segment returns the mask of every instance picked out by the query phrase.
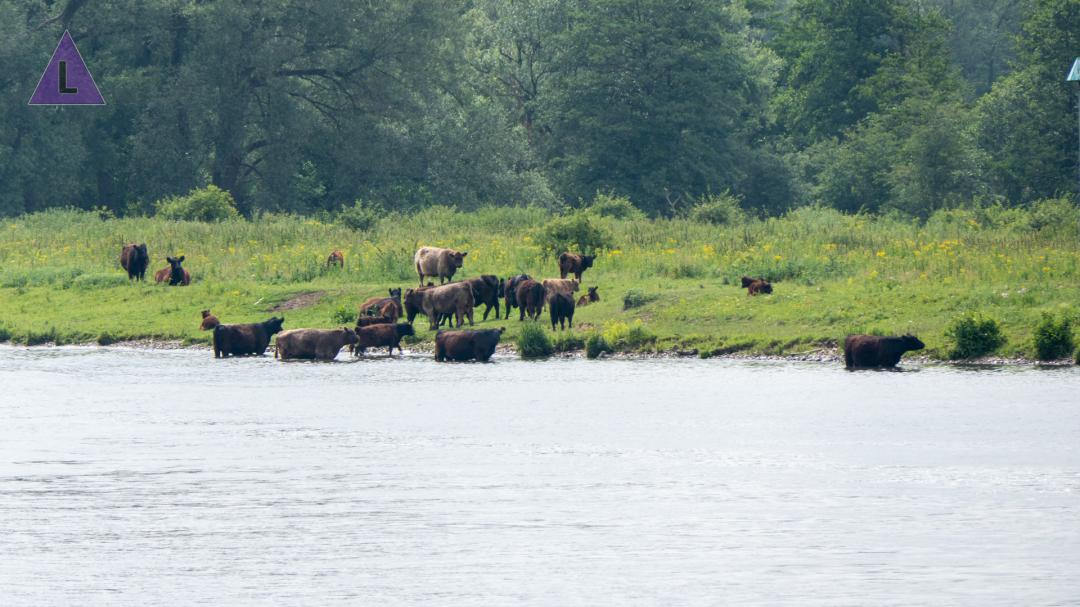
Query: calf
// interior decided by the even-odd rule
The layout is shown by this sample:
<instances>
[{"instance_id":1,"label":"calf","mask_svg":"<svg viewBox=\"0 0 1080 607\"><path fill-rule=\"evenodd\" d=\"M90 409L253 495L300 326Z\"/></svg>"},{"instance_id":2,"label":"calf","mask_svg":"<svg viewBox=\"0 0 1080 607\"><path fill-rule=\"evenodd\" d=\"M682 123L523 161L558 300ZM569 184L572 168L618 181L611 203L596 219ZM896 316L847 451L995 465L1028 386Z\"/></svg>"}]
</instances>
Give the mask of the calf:
<instances>
[{"instance_id":1,"label":"calf","mask_svg":"<svg viewBox=\"0 0 1080 607\"><path fill-rule=\"evenodd\" d=\"M480 361L488 361L493 354L505 328L497 329L448 331L440 331L436 334L435 345L435 355L436 361L443 362L448 360L457 361L465 361L474 359Z\"/></svg>"},{"instance_id":2,"label":"calf","mask_svg":"<svg viewBox=\"0 0 1080 607\"><path fill-rule=\"evenodd\" d=\"M302 359L328 361L333 360L344 346L357 343L357 335L352 328L345 327L338 329L296 329L283 332L277 337L276 342L275 358L285 359Z\"/></svg>"},{"instance_id":3,"label":"calf","mask_svg":"<svg viewBox=\"0 0 1080 607\"><path fill-rule=\"evenodd\" d=\"M138 245L131 243L123 247L120 258L120 263L123 269L127 271L129 280L136 279L143 281L145 277L145 273L150 261L147 250L147 245L144 243Z\"/></svg>"},{"instance_id":4,"label":"calf","mask_svg":"<svg viewBox=\"0 0 1080 607\"><path fill-rule=\"evenodd\" d=\"M480 275L482 276L463 281L470 285L473 291L474 303L477 307L482 304L486 305L482 320L486 320L489 313L493 307L495 311L495 318L499 320L500 314L500 306L499 299L504 296L505 280L501 280L493 275Z\"/></svg>"},{"instance_id":5,"label":"calf","mask_svg":"<svg viewBox=\"0 0 1080 607\"><path fill-rule=\"evenodd\" d=\"M262 355L269 344L272 335L280 331L285 318L272 317L266 321L259 323L228 325L220 324L214 328L213 339L214 352L215 358L222 358L230 356Z\"/></svg>"},{"instance_id":6,"label":"calf","mask_svg":"<svg viewBox=\"0 0 1080 607\"><path fill-rule=\"evenodd\" d=\"M573 297L566 293L555 291L547 294L546 301L549 310L552 329L554 332L557 322L561 331L565 328L567 323L572 330L572 321L575 307Z\"/></svg>"},{"instance_id":7,"label":"calf","mask_svg":"<svg viewBox=\"0 0 1080 607\"><path fill-rule=\"evenodd\" d=\"M905 352L923 349L926 345L913 335L908 334L900 337L886 337L866 335L850 335L846 337L844 344L845 365L849 369L859 368L880 367L892 368L896 366Z\"/></svg>"},{"instance_id":8,"label":"calf","mask_svg":"<svg viewBox=\"0 0 1080 607\"><path fill-rule=\"evenodd\" d=\"M403 354L400 342L404 336L411 336L415 334L412 325L405 323L395 324L377 324L360 328L356 331L357 341L352 350L353 355L358 356L370 347L388 347L388 356L392 356L393 351L396 347Z\"/></svg>"},{"instance_id":9,"label":"calf","mask_svg":"<svg viewBox=\"0 0 1080 607\"><path fill-rule=\"evenodd\" d=\"M392 288L388 290L390 297L373 297L366 300L360 305L359 312L359 316L375 315L376 316L383 315L392 317L394 322L403 315L403 307L401 297L402 293L400 288Z\"/></svg>"},{"instance_id":10,"label":"calf","mask_svg":"<svg viewBox=\"0 0 1080 607\"><path fill-rule=\"evenodd\" d=\"M443 248L431 247L422 247L414 254L414 263L419 279L419 284L423 285L425 276L438 276L441 284L452 278L457 269L463 267L463 259L468 253Z\"/></svg>"},{"instance_id":11,"label":"calf","mask_svg":"<svg viewBox=\"0 0 1080 607\"><path fill-rule=\"evenodd\" d=\"M388 316L363 316L357 318L356 328L359 329L367 326L379 324L392 324L397 321Z\"/></svg>"},{"instance_id":12,"label":"calf","mask_svg":"<svg viewBox=\"0 0 1080 607\"><path fill-rule=\"evenodd\" d=\"M339 250L335 250L328 256L326 264L329 267L336 266L339 268L344 268L344 257L343 253Z\"/></svg>"},{"instance_id":13,"label":"calf","mask_svg":"<svg viewBox=\"0 0 1080 607\"><path fill-rule=\"evenodd\" d=\"M536 320L541 313L544 305L545 291L544 286L534 280L528 279L518 284L515 297L517 304L520 309L520 314L519 321L523 321L527 314L531 319Z\"/></svg>"},{"instance_id":14,"label":"calf","mask_svg":"<svg viewBox=\"0 0 1080 607\"><path fill-rule=\"evenodd\" d=\"M591 268L596 257L593 255L584 255L565 252L558 257L558 262L561 278L565 279L569 273L573 273L578 281L582 280L582 275L586 269Z\"/></svg>"},{"instance_id":15,"label":"calf","mask_svg":"<svg viewBox=\"0 0 1080 607\"><path fill-rule=\"evenodd\" d=\"M532 279L526 274L521 274L505 280L503 284L503 289L505 302L506 318L509 318L509 315L513 308L518 306L516 295L517 286L522 282Z\"/></svg>"},{"instance_id":16,"label":"calf","mask_svg":"<svg viewBox=\"0 0 1080 607\"><path fill-rule=\"evenodd\" d=\"M763 278L752 278L745 276L741 277L742 287L747 289L749 297L751 296L763 293L768 294L772 294L772 285Z\"/></svg>"},{"instance_id":17,"label":"calf","mask_svg":"<svg viewBox=\"0 0 1080 607\"><path fill-rule=\"evenodd\" d=\"M215 316L211 314L210 310L204 310L201 312L202 318L200 329L204 331L212 330L221 323L219 321Z\"/></svg>"},{"instance_id":18,"label":"calf","mask_svg":"<svg viewBox=\"0 0 1080 607\"><path fill-rule=\"evenodd\" d=\"M182 255L176 258L168 257L166 259L170 266L157 271L155 275L155 282L160 283L167 281L169 286L186 286L190 284L190 275L186 269L182 268L181 264L186 257Z\"/></svg>"},{"instance_id":19,"label":"calf","mask_svg":"<svg viewBox=\"0 0 1080 607\"><path fill-rule=\"evenodd\" d=\"M577 302L577 306L580 307L588 305L591 303L601 301L597 292L598 286L593 287L589 287L586 295L582 295Z\"/></svg>"}]
</instances>

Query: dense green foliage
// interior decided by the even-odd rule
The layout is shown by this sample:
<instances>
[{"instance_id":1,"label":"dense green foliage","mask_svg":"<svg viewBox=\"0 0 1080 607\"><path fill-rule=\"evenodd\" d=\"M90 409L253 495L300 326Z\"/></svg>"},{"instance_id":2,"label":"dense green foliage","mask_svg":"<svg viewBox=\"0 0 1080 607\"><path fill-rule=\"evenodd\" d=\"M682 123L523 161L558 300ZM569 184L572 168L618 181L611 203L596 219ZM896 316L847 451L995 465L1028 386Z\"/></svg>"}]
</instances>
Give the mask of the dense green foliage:
<instances>
[{"instance_id":1,"label":"dense green foliage","mask_svg":"<svg viewBox=\"0 0 1080 607\"><path fill-rule=\"evenodd\" d=\"M1046 314L1035 330L1034 335L1035 352L1037 360L1055 360L1067 357L1074 351L1074 339L1071 319L1066 316L1056 319L1052 315Z\"/></svg>"},{"instance_id":2,"label":"dense green foliage","mask_svg":"<svg viewBox=\"0 0 1080 607\"><path fill-rule=\"evenodd\" d=\"M1000 324L994 319L978 313L970 313L958 317L951 323L944 335L954 343L948 357L954 359L971 359L991 354L1003 346L1006 342L1001 330Z\"/></svg>"},{"instance_id":3,"label":"dense green foliage","mask_svg":"<svg viewBox=\"0 0 1080 607\"><path fill-rule=\"evenodd\" d=\"M541 358L549 356L555 351L552 341L548 334L539 324L530 323L523 326L516 339L516 345L519 355L523 358Z\"/></svg>"},{"instance_id":4,"label":"dense green foliage","mask_svg":"<svg viewBox=\"0 0 1080 607\"><path fill-rule=\"evenodd\" d=\"M1073 199L1077 192L1076 87L1063 79L1080 47L1080 0L751 0L728 2L649 0L270 1L266 2L0 0L0 64L0 217L67 206L131 215L194 216L171 210L179 197L210 185L231 196L242 216L281 211L337 219L363 231L380 215L442 205L471 209L487 205L579 206L597 194L597 215L629 219L624 199L652 217L694 214L704 221L728 222L724 207L700 202L721 191L751 214L779 214L791 208L817 204L846 211L898 212L926 219L938 209L993 203L1012 208L1048 198ZM25 106L63 30L70 29L108 104L102 108Z\"/></svg>"}]
</instances>

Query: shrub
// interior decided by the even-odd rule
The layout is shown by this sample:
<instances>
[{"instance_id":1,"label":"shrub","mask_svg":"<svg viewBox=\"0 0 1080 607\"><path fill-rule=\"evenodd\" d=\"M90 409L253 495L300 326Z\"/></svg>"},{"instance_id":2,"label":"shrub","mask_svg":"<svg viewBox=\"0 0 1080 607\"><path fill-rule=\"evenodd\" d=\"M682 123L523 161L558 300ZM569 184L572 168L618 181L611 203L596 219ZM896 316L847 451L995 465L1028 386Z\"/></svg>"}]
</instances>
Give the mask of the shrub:
<instances>
[{"instance_id":1,"label":"shrub","mask_svg":"<svg viewBox=\"0 0 1080 607\"><path fill-rule=\"evenodd\" d=\"M623 310L629 310L643 306L657 299L657 295L647 294L637 290L630 290L624 295L623 302Z\"/></svg>"},{"instance_id":2,"label":"shrub","mask_svg":"<svg viewBox=\"0 0 1080 607\"><path fill-rule=\"evenodd\" d=\"M617 219L624 219L637 220L645 218L645 214L639 209L633 205L629 198L622 196L617 196L612 193L602 193L598 192L587 209L601 217L609 217Z\"/></svg>"},{"instance_id":3,"label":"shrub","mask_svg":"<svg viewBox=\"0 0 1080 607\"><path fill-rule=\"evenodd\" d=\"M360 200L356 200L352 206L343 206L337 215L336 222L351 229L362 232L367 231L374 227L383 213L382 209L378 206L365 203Z\"/></svg>"},{"instance_id":4,"label":"shrub","mask_svg":"<svg viewBox=\"0 0 1080 607\"><path fill-rule=\"evenodd\" d=\"M603 353L609 353L614 352L601 333L592 333L586 340L585 345L587 359L596 359Z\"/></svg>"},{"instance_id":5,"label":"shrub","mask_svg":"<svg viewBox=\"0 0 1080 607\"><path fill-rule=\"evenodd\" d=\"M543 358L551 355L554 349L552 343L544 329L536 323L529 323L524 325L516 340L517 348L520 356L527 359L532 358Z\"/></svg>"},{"instance_id":6,"label":"shrub","mask_svg":"<svg viewBox=\"0 0 1080 607\"><path fill-rule=\"evenodd\" d=\"M0 325L0 343L7 342L11 340L12 336L12 332L3 325Z\"/></svg>"},{"instance_id":7,"label":"shrub","mask_svg":"<svg viewBox=\"0 0 1080 607\"><path fill-rule=\"evenodd\" d=\"M1066 317L1056 320L1051 314L1045 314L1035 331L1034 337L1036 356L1038 360L1055 360L1066 357L1074 351L1074 339L1070 319Z\"/></svg>"},{"instance_id":8,"label":"shrub","mask_svg":"<svg viewBox=\"0 0 1080 607\"><path fill-rule=\"evenodd\" d=\"M553 348L554 352L568 352L580 350L585 346L585 338L575 334L571 331L556 333L553 340Z\"/></svg>"},{"instance_id":9,"label":"shrub","mask_svg":"<svg viewBox=\"0 0 1080 607\"><path fill-rule=\"evenodd\" d=\"M952 340L954 344L949 354L950 359L969 359L989 354L995 351L1005 344L1005 338L1002 334L999 324L996 320L976 313L971 313L955 318L945 332L946 337Z\"/></svg>"},{"instance_id":10,"label":"shrub","mask_svg":"<svg viewBox=\"0 0 1080 607\"><path fill-rule=\"evenodd\" d=\"M535 236L536 241L543 251L551 255L555 255L564 251L572 250L591 255L600 249L610 248L612 244L610 236L601 228L597 226L591 221L588 213L578 212L570 215L557 217L538 230Z\"/></svg>"},{"instance_id":11,"label":"shrub","mask_svg":"<svg viewBox=\"0 0 1080 607\"><path fill-rule=\"evenodd\" d=\"M97 336L96 341L99 345L103 346L107 346L115 343L119 340L116 337L107 331L104 331Z\"/></svg>"},{"instance_id":12,"label":"shrub","mask_svg":"<svg viewBox=\"0 0 1080 607\"><path fill-rule=\"evenodd\" d=\"M689 217L692 221L717 225L724 225L740 223L745 219L745 214L741 207L739 199L726 191L725 193L718 195L710 195L701 199L690 211Z\"/></svg>"},{"instance_id":13,"label":"shrub","mask_svg":"<svg viewBox=\"0 0 1080 607\"><path fill-rule=\"evenodd\" d=\"M611 321L605 324L602 335L604 340L616 351L632 351L641 349L645 345L653 343L656 339L654 335L647 331L640 320L636 320L632 325L622 321Z\"/></svg>"},{"instance_id":14,"label":"shrub","mask_svg":"<svg viewBox=\"0 0 1080 607\"><path fill-rule=\"evenodd\" d=\"M187 196L169 197L155 202L156 215L165 219L210 222L216 222L239 218L239 214L236 208L234 199L229 192L224 191L213 185L204 188L192 190Z\"/></svg>"},{"instance_id":15,"label":"shrub","mask_svg":"<svg viewBox=\"0 0 1080 607\"><path fill-rule=\"evenodd\" d=\"M356 321L357 313L353 310L343 305L341 306L331 314L331 323L337 325L348 325L353 323Z\"/></svg>"},{"instance_id":16,"label":"shrub","mask_svg":"<svg viewBox=\"0 0 1080 607\"><path fill-rule=\"evenodd\" d=\"M72 288L83 289L90 289L123 286L130 282L125 273L93 273L91 274L82 274L74 278L71 284Z\"/></svg>"},{"instance_id":17,"label":"shrub","mask_svg":"<svg viewBox=\"0 0 1080 607\"><path fill-rule=\"evenodd\" d=\"M1071 199L1063 197L1061 198L1039 200L1032 204L1030 211L1030 225L1037 230L1061 230L1076 231L1080 222L1080 211Z\"/></svg>"}]
</instances>

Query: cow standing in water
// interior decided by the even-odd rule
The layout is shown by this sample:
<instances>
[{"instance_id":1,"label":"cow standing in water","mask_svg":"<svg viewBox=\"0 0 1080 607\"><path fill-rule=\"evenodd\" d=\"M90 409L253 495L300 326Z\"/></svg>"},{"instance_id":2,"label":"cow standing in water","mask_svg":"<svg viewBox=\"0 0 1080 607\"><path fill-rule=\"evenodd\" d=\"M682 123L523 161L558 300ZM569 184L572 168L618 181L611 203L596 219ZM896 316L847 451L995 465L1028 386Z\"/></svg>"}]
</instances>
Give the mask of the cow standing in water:
<instances>
[{"instance_id":1,"label":"cow standing in water","mask_svg":"<svg viewBox=\"0 0 1080 607\"><path fill-rule=\"evenodd\" d=\"M896 366L905 352L924 349L925 344L915 336L908 334L900 337L888 337L865 335L850 335L846 337L844 344L845 365L848 369L882 367L891 368Z\"/></svg>"}]
</instances>

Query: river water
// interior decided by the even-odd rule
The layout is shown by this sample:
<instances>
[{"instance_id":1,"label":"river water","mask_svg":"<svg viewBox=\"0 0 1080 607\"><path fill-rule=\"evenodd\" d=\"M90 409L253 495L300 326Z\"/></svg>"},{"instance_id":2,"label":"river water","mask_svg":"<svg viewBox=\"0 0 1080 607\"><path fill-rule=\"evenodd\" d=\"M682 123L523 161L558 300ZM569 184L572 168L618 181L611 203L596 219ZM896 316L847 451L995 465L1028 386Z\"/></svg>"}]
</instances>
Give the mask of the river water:
<instances>
[{"instance_id":1,"label":"river water","mask_svg":"<svg viewBox=\"0 0 1080 607\"><path fill-rule=\"evenodd\" d=\"M0 602L4 605L302 604L547 605L1080 605L1080 369L913 367L903 372L846 372L834 364L681 360L523 362L503 356L488 364L436 364L426 354L335 363L281 363L270 358L215 361L207 351L77 347L0 349Z\"/></svg>"}]
</instances>

